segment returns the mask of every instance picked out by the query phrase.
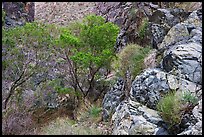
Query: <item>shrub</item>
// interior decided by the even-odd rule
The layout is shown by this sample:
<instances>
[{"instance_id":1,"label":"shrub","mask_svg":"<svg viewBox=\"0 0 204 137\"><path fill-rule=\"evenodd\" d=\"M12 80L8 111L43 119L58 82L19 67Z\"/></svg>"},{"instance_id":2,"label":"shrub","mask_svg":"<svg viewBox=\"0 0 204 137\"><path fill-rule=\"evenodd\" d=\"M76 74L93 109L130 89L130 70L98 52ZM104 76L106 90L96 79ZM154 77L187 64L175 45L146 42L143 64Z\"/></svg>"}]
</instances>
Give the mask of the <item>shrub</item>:
<instances>
[{"instance_id":1,"label":"shrub","mask_svg":"<svg viewBox=\"0 0 204 137\"><path fill-rule=\"evenodd\" d=\"M184 119L182 119L185 114L190 112L191 114L193 107L197 104L198 100L195 96L192 95L189 91L185 92L184 91L182 95L182 92L180 91L172 91L166 95L159 101L157 105L157 109L160 113L164 121L169 124L169 130L175 133L176 131L177 133L176 128L183 122L180 122Z\"/></svg>"},{"instance_id":2,"label":"shrub","mask_svg":"<svg viewBox=\"0 0 204 137\"><path fill-rule=\"evenodd\" d=\"M178 124L181 122L181 115L182 115L180 110L181 108L182 103L181 105L181 103L180 96L176 95L175 92L171 92L169 93L162 98L157 105L157 109L160 113L163 119L166 123L170 124L170 127Z\"/></svg>"},{"instance_id":3,"label":"shrub","mask_svg":"<svg viewBox=\"0 0 204 137\"><path fill-rule=\"evenodd\" d=\"M129 71L131 75L132 79L133 78L137 75L143 70L144 66L144 59L146 55L147 55L150 50L148 47L144 48L134 44L128 44L118 55L117 53L117 58L115 60L112 64L113 69L117 72L120 76L125 77L127 71Z\"/></svg>"},{"instance_id":4,"label":"shrub","mask_svg":"<svg viewBox=\"0 0 204 137\"><path fill-rule=\"evenodd\" d=\"M191 105L195 106L198 102L198 98L196 96L192 95L192 93L188 91L186 91L185 93L184 91L183 98L182 96L183 101L190 104Z\"/></svg>"},{"instance_id":5,"label":"shrub","mask_svg":"<svg viewBox=\"0 0 204 137\"><path fill-rule=\"evenodd\" d=\"M94 106L90 108L89 114L90 116L95 118L98 117L99 117L100 112L101 114L102 109L100 107Z\"/></svg>"},{"instance_id":6,"label":"shrub","mask_svg":"<svg viewBox=\"0 0 204 137\"><path fill-rule=\"evenodd\" d=\"M138 33L140 38L143 39L145 36L148 26L148 20L144 18L142 21L142 23L139 28Z\"/></svg>"},{"instance_id":7,"label":"shrub","mask_svg":"<svg viewBox=\"0 0 204 137\"><path fill-rule=\"evenodd\" d=\"M23 84L28 83L31 77L32 77L37 74L37 73L42 72L47 70L48 66L46 62L51 59L51 55L52 50L49 50L50 45L54 44L53 43L53 39L59 35L59 32L56 27L52 25L48 25L35 22L31 23L27 23L23 26L19 26L14 28L11 28L7 29L3 28L2 33L2 46L3 52L2 50L3 73L2 77L4 79L12 82L10 89L9 94L5 101L5 108L11 96L15 94L15 89L22 86Z\"/></svg>"}]
</instances>

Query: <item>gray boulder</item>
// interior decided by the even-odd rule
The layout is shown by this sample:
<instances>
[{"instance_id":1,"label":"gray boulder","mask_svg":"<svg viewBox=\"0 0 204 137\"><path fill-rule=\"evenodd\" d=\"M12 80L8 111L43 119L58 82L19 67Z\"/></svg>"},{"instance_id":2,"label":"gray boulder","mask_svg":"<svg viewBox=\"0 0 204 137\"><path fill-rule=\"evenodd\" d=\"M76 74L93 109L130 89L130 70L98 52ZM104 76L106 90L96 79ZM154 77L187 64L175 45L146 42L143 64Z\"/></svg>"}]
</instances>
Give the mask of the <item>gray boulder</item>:
<instances>
[{"instance_id":1,"label":"gray boulder","mask_svg":"<svg viewBox=\"0 0 204 137\"><path fill-rule=\"evenodd\" d=\"M162 133L161 130L159 131L161 135L168 134L167 132L162 125L163 122L161 118L158 114L157 111L150 109L143 105L138 102L133 101L130 99L129 99L120 103L120 104L116 109L116 111L112 117L113 129L112 134L115 135L153 135L157 133L158 132L157 130L158 128L162 128L163 129Z\"/></svg>"},{"instance_id":2,"label":"gray boulder","mask_svg":"<svg viewBox=\"0 0 204 137\"><path fill-rule=\"evenodd\" d=\"M161 63L161 68L167 72L171 73L171 74L175 73L180 75L183 78L196 83L201 84L202 82L202 51L202 20L200 20L200 16L197 11L193 11L189 16L187 20L181 23L179 23L170 29L168 33L165 37L163 41L159 46L159 51L164 51L163 55L163 59Z\"/></svg>"},{"instance_id":3,"label":"gray boulder","mask_svg":"<svg viewBox=\"0 0 204 137\"><path fill-rule=\"evenodd\" d=\"M164 53L164 57L162 63L162 68L166 71L171 73L172 74L177 73L175 74L179 74L180 72L181 77L195 83L201 84L202 82L202 47L200 44L196 43L186 43L188 44L176 45L169 48L171 49L166 50Z\"/></svg>"},{"instance_id":4,"label":"gray boulder","mask_svg":"<svg viewBox=\"0 0 204 137\"><path fill-rule=\"evenodd\" d=\"M178 76L172 75L168 73L164 72L159 69L147 69L140 75L138 75L132 83L132 87L130 93L130 98L135 101L137 101L143 104L148 106L149 108L156 109L156 105L160 99L162 95L164 95L165 94L171 90L178 90L185 91L189 90L193 93L195 94L197 93L195 92L201 88L201 85L196 84L187 80L183 79ZM201 95L196 95L199 96Z\"/></svg>"},{"instance_id":5,"label":"gray boulder","mask_svg":"<svg viewBox=\"0 0 204 137\"><path fill-rule=\"evenodd\" d=\"M149 21L151 24L150 28L151 28L152 39L153 43L152 43L154 48L158 48L157 45L159 45L161 43L165 36L172 27L178 23L182 22L184 20L188 18L189 13L184 11L183 9L157 9L156 12L155 10L151 16L149 16Z\"/></svg>"},{"instance_id":6,"label":"gray boulder","mask_svg":"<svg viewBox=\"0 0 204 137\"><path fill-rule=\"evenodd\" d=\"M124 83L123 79L119 78L116 83L112 88L110 91L108 91L104 97L102 104L102 116L104 121L107 121L112 114L114 113L116 108L119 104L124 98L125 94L124 89Z\"/></svg>"},{"instance_id":7,"label":"gray boulder","mask_svg":"<svg viewBox=\"0 0 204 137\"><path fill-rule=\"evenodd\" d=\"M201 12L197 12L200 10L192 12L188 17L187 20L186 20L182 22L177 24L171 28L168 32L168 33L164 38L161 44L158 45L158 49L163 51L167 49L171 46L188 43L193 42L193 41L197 43L202 43L202 32L201 34L202 26L202 20L199 18L202 18L202 15L198 14Z\"/></svg>"}]
</instances>

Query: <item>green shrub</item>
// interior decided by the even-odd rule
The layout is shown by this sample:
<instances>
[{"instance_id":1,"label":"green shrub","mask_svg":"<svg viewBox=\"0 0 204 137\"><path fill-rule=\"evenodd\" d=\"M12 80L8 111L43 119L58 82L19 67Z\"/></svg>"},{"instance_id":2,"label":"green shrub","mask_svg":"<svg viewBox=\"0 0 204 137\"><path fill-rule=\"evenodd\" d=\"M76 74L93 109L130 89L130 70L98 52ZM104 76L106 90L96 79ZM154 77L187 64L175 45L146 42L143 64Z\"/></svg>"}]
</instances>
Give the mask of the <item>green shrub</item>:
<instances>
[{"instance_id":1,"label":"green shrub","mask_svg":"<svg viewBox=\"0 0 204 137\"><path fill-rule=\"evenodd\" d=\"M182 98L184 102L192 104L194 107L198 102L198 98L196 96L192 95L190 91L186 91L186 93L185 91Z\"/></svg>"},{"instance_id":2,"label":"green shrub","mask_svg":"<svg viewBox=\"0 0 204 137\"><path fill-rule=\"evenodd\" d=\"M142 40L144 38L148 27L148 20L147 19L143 19L138 31L139 36Z\"/></svg>"},{"instance_id":3,"label":"green shrub","mask_svg":"<svg viewBox=\"0 0 204 137\"><path fill-rule=\"evenodd\" d=\"M143 70L144 66L144 60L145 56L149 53L150 49L151 48L147 48L149 47L144 48L134 44L129 44L123 49L122 50L118 55L117 53L117 57L112 64L113 69L117 72L120 76L125 77L125 73L128 71L130 71L130 73L133 78L137 75Z\"/></svg>"},{"instance_id":4,"label":"green shrub","mask_svg":"<svg viewBox=\"0 0 204 137\"><path fill-rule=\"evenodd\" d=\"M3 26L5 22L5 18L6 14L4 10L2 8L2 26Z\"/></svg>"},{"instance_id":5,"label":"green shrub","mask_svg":"<svg viewBox=\"0 0 204 137\"><path fill-rule=\"evenodd\" d=\"M176 125L180 123L181 121L181 116L182 114L180 110L182 105L180 98L180 96L176 95L175 92L171 92L169 93L162 98L157 105L157 109L160 113L163 119L166 123L170 124L170 127L174 125Z\"/></svg>"},{"instance_id":6,"label":"green shrub","mask_svg":"<svg viewBox=\"0 0 204 137\"><path fill-rule=\"evenodd\" d=\"M181 91L172 91L166 95L159 101L157 105L157 109L160 113L164 121L169 124L169 128L170 130L174 129L173 127L180 124L182 119L182 117L185 113L189 113L197 103L198 101L199 100L188 91L183 93L183 95Z\"/></svg>"},{"instance_id":7,"label":"green shrub","mask_svg":"<svg viewBox=\"0 0 204 137\"><path fill-rule=\"evenodd\" d=\"M102 110L100 107L94 106L90 108L89 114L90 116L96 118L97 116L98 118Z\"/></svg>"},{"instance_id":8,"label":"green shrub","mask_svg":"<svg viewBox=\"0 0 204 137\"><path fill-rule=\"evenodd\" d=\"M20 26L12 28L2 28L2 53L3 71L4 69L2 76L4 80L8 80L16 84L13 84L9 87L7 88L11 91L7 91L13 95L7 97L5 103L5 108L11 97L15 94L15 90L19 87L28 88L26 87L27 85L29 89L32 86L29 86L30 79L38 73L41 72L48 71L49 67L46 63L51 60L52 50L54 50L49 47L53 44L53 39L58 36L60 31L56 27L52 25L48 25L35 22L31 22L33 23L27 23L23 26Z\"/></svg>"}]
</instances>

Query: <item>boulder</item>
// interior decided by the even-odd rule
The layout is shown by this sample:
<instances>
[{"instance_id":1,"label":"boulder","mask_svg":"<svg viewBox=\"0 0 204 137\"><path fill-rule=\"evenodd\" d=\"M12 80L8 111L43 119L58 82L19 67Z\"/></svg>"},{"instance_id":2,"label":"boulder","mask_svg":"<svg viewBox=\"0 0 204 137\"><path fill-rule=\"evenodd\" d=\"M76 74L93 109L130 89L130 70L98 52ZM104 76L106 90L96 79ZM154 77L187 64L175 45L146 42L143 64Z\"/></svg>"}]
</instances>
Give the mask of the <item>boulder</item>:
<instances>
[{"instance_id":1,"label":"boulder","mask_svg":"<svg viewBox=\"0 0 204 137\"><path fill-rule=\"evenodd\" d=\"M104 121L107 121L112 114L114 113L116 108L119 104L124 98L125 94L124 89L124 83L123 79L119 78L116 83L112 88L112 89L105 94L102 104L102 117Z\"/></svg>"},{"instance_id":2,"label":"boulder","mask_svg":"<svg viewBox=\"0 0 204 137\"><path fill-rule=\"evenodd\" d=\"M153 12L153 14L149 17L149 21L151 24L150 28L152 36L153 42L153 48L158 48L157 46L161 43L165 36L172 27L178 23L182 22L183 21L188 17L189 13L184 11L185 10L179 9L157 9L157 10Z\"/></svg>"},{"instance_id":3,"label":"boulder","mask_svg":"<svg viewBox=\"0 0 204 137\"><path fill-rule=\"evenodd\" d=\"M186 44L176 45L171 47L167 50L164 53L164 57L162 61L162 67L165 71L170 73L173 74L178 74L183 78L192 82L200 84L202 83L202 48L201 44L195 43L188 43Z\"/></svg>"},{"instance_id":4,"label":"boulder","mask_svg":"<svg viewBox=\"0 0 204 137\"><path fill-rule=\"evenodd\" d=\"M197 11L193 11L189 16L187 20L181 23L179 23L170 29L168 33L165 37L163 41L159 46L159 50L164 51L163 56L164 57L161 63L161 68L165 71L170 73L171 74L175 73L179 74L182 78L190 81L196 83L201 84L202 82L202 51L202 20L199 19L203 16L197 13L200 13Z\"/></svg>"},{"instance_id":5,"label":"boulder","mask_svg":"<svg viewBox=\"0 0 204 137\"><path fill-rule=\"evenodd\" d=\"M137 101L143 104L148 106L149 108L156 109L156 105L162 96L171 90L185 91L189 90L193 93L196 94L197 92L201 87L202 86L181 78L175 75L174 75L164 72L157 68L158 69L146 69L142 74L138 75L132 83L132 87L130 93L130 98L135 101ZM199 96L201 95L196 95Z\"/></svg>"},{"instance_id":6,"label":"boulder","mask_svg":"<svg viewBox=\"0 0 204 137\"><path fill-rule=\"evenodd\" d=\"M112 133L114 135L153 135L157 133L158 132L157 129L159 128L163 129L163 131L159 130L160 134L168 134L165 128L164 123L161 118L158 114L157 111L150 109L143 105L138 102L133 101L130 99L129 99L120 103L120 104L116 109L116 111L112 117L113 130Z\"/></svg>"},{"instance_id":7,"label":"boulder","mask_svg":"<svg viewBox=\"0 0 204 137\"><path fill-rule=\"evenodd\" d=\"M201 34L202 26L202 13L200 16L200 10L192 12L188 17L187 20L186 20L182 22L177 24L170 29L168 33L164 38L162 42L158 47L159 50L163 50L163 51L170 47L175 45L188 43L194 41L198 43L202 42L202 32ZM195 38L196 36L196 40Z\"/></svg>"}]
</instances>

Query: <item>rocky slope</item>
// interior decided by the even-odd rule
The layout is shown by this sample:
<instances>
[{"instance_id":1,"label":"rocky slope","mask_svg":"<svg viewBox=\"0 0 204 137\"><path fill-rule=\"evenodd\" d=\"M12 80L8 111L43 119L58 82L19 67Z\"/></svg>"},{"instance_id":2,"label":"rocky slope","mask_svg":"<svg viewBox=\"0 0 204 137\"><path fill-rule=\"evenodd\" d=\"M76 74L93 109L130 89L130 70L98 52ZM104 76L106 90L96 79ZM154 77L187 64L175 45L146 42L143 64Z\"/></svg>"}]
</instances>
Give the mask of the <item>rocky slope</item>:
<instances>
[{"instance_id":1,"label":"rocky slope","mask_svg":"<svg viewBox=\"0 0 204 137\"><path fill-rule=\"evenodd\" d=\"M96 3L97 2L35 2L35 20L46 23L52 23L60 25L66 25L70 23L70 22L78 19L82 19L85 15L90 14L93 8L95 7Z\"/></svg>"},{"instance_id":2,"label":"rocky slope","mask_svg":"<svg viewBox=\"0 0 204 137\"><path fill-rule=\"evenodd\" d=\"M27 3L10 4L4 2L3 7L7 14L5 20L6 27L13 27L33 21L34 19L46 23L53 23L61 25L65 25L74 20L79 19L87 14L92 13L103 16L109 21L113 22L119 25L121 29L117 39L116 48L119 51L130 42L137 43L144 47L150 45L155 49L147 62L147 69L137 76L133 82L130 92L130 96L125 98L124 87L124 81L119 78L117 82L105 96L103 102L103 120L107 121L110 119L112 123L112 134L120 135L119 134L161 135L172 134L168 131L166 123L164 121L156 110L156 105L161 98L171 90L183 91L188 90L198 98L199 100L198 104L193 108L191 113L185 115L181 128L173 134L183 135L202 135L202 129L202 57L202 11L200 3L197 4L193 3L193 8L191 10L163 8L156 3L140 2L101 2L97 3L93 2L86 3L82 2L59 2ZM144 20L148 20L148 25L143 35L146 36L141 38L140 33ZM157 56L161 56L161 61L156 58ZM26 18L19 18L23 16ZM35 16L34 13L34 7L35 9ZM38 80L41 78L35 78Z\"/></svg>"},{"instance_id":3,"label":"rocky slope","mask_svg":"<svg viewBox=\"0 0 204 137\"><path fill-rule=\"evenodd\" d=\"M152 38L156 43L157 49L156 54L162 54L162 59L157 67L146 69L139 75L135 79L132 83L132 87L130 91L130 96L126 99L122 101L115 98L120 98L123 93L120 88L114 88L105 95L103 106L104 118L110 116L113 126L112 134L120 135L124 134L157 135L175 134L184 135L198 135L202 134L202 105L201 107L202 99L202 48L202 9L187 13L181 10L175 9L157 9L150 17L150 23L157 24L149 27L153 29L157 26L159 26L160 30L153 33ZM169 92L171 90L182 91L186 91L188 90L198 98L199 98L199 103L193 109L191 114L186 114L186 120L184 120L179 130L174 133L169 133L167 126L156 110L156 105L163 95ZM119 105L114 108L110 107L112 103ZM123 84L116 83L116 87L121 87ZM165 25L168 26L166 30L163 26ZM158 20L161 14L163 18ZM168 19L172 18L171 21ZM177 13L175 18L175 13ZM158 36L160 40L157 39Z\"/></svg>"}]
</instances>

